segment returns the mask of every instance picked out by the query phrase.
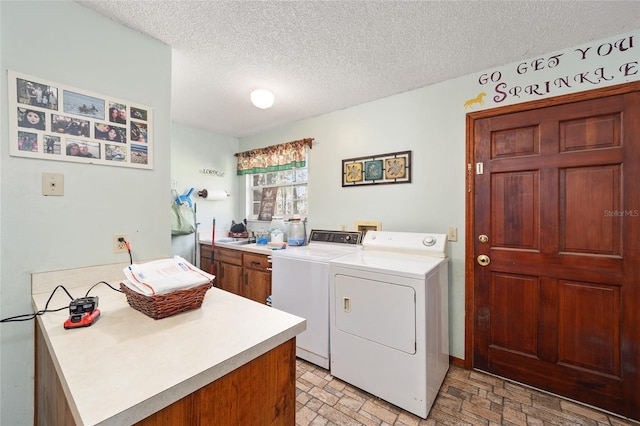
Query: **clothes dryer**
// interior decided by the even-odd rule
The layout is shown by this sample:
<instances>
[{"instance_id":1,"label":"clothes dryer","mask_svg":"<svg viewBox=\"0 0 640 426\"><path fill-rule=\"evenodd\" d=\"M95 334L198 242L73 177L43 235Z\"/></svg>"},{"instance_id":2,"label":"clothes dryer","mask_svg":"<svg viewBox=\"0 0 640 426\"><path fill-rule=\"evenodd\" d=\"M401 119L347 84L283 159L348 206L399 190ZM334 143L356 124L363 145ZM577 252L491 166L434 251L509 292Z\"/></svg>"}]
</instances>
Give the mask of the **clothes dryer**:
<instances>
[{"instance_id":1,"label":"clothes dryer","mask_svg":"<svg viewBox=\"0 0 640 426\"><path fill-rule=\"evenodd\" d=\"M446 235L376 231L368 231L364 238L361 250L329 261L330 289L330 367L332 375L421 417L426 418L449 367L448 310L448 259L446 255Z\"/></svg>"}]
</instances>

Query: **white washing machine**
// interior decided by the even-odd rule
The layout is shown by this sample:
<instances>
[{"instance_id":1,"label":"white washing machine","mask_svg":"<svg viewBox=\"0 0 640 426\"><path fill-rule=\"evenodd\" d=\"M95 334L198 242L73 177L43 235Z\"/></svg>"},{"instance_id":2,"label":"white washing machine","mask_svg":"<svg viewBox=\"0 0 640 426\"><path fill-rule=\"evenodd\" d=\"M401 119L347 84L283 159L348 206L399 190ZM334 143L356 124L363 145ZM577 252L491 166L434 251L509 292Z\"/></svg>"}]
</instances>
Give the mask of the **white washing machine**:
<instances>
[{"instance_id":1,"label":"white washing machine","mask_svg":"<svg viewBox=\"0 0 640 426\"><path fill-rule=\"evenodd\" d=\"M446 235L438 234L368 231L364 237L361 250L329 261L330 295L331 374L420 417L426 418L449 368L448 305L448 264Z\"/></svg>"},{"instance_id":2,"label":"white washing machine","mask_svg":"<svg viewBox=\"0 0 640 426\"><path fill-rule=\"evenodd\" d=\"M329 370L329 260L352 253L360 248L363 232L311 230L308 245L273 251L272 260L272 289L271 302L273 307L306 319L306 330L296 337L296 356Z\"/></svg>"}]
</instances>

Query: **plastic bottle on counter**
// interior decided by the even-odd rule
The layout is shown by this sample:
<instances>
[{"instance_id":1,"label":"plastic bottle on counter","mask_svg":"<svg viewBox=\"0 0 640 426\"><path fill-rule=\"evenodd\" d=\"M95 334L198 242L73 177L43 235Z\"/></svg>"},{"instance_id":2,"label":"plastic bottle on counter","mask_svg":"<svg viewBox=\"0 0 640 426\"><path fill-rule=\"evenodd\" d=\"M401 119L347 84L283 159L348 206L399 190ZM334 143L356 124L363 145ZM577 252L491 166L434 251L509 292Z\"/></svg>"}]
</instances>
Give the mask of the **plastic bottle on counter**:
<instances>
[{"instance_id":1,"label":"plastic bottle on counter","mask_svg":"<svg viewBox=\"0 0 640 426\"><path fill-rule=\"evenodd\" d=\"M277 244L279 245L284 243L284 234L277 228L276 228L271 231L271 243L275 245Z\"/></svg>"},{"instance_id":2,"label":"plastic bottle on counter","mask_svg":"<svg viewBox=\"0 0 640 426\"><path fill-rule=\"evenodd\" d=\"M288 223L287 236L287 244L291 246L301 246L305 244L306 240L306 228L305 223L301 221L301 218L299 214L295 214Z\"/></svg>"},{"instance_id":3,"label":"plastic bottle on counter","mask_svg":"<svg viewBox=\"0 0 640 426\"><path fill-rule=\"evenodd\" d=\"M280 216L273 216L269 227L271 242L273 244L281 244L285 242L286 236L286 226L282 217Z\"/></svg>"},{"instance_id":4,"label":"plastic bottle on counter","mask_svg":"<svg viewBox=\"0 0 640 426\"><path fill-rule=\"evenodd\" d=\"M265 230L261 230L256 233L256 241L257 245L267 245L269 240L269 232Z\"/></svg>"}]
</instances>

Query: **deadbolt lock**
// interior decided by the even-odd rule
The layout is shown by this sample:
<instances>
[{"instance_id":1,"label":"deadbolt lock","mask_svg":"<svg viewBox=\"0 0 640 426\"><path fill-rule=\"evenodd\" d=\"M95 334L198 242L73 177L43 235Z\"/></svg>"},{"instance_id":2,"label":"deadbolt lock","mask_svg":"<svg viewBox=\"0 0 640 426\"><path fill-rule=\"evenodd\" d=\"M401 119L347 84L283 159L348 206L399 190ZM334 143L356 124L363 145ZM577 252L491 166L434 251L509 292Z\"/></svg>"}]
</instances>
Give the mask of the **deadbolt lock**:
<instances>
[{"instance_id":1,"label":"deadbolt lock","mask_svg":"<svg viewBox=\"0 0 640 426\"><path fill-rule=\"evenodd\" d=\"M488 236L483 234L482 234L478 236L478 240L483 243L489 242L488 241Z\"/></svg>"},{"instance_id":2,"label":"deadbolt lock","mask_svg":"<svg viewBox=\"0 0 640 426\"><path fill-rule=\"evenodd\" d=\"M485 266L489 265L490 261L490 260L489 256L485 255L479 255L477 258L478 265Z\"/></svg>"}]
</instances>

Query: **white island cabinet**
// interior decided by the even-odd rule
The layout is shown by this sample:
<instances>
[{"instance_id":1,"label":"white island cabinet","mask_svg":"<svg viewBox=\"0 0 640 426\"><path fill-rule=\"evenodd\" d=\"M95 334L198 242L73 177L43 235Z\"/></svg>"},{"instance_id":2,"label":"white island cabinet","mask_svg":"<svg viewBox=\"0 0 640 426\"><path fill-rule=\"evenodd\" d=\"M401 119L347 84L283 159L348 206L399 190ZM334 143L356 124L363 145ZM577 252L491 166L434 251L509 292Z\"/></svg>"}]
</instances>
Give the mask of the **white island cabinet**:
<instances>
[{"instance_id":1,"label":"white island cabinet","mask_svg":"<svg viewBox=\"0 0 640 426\"><path fill-rule=\"evenodd\" d=\"M212 287L207 293L201 308L156 321L131 308L123 295L100 283L89 294L99 297L100 318L89 327L66 330L62 325L68 316L68 309L39 316L35 325L36 371L36 424L41 425L290 425L295 425L295 336L305 330L306 320ZM82 297L93 284L103 280L119 289L123 264L32 274L32 298L34 309L42 310L57 284L63 284L74 298ZM59 288L48 305L50 309L68 306L70 298Z\"/></svg>"}]
</instances>

